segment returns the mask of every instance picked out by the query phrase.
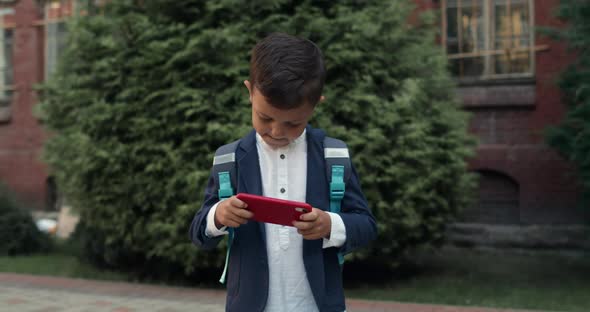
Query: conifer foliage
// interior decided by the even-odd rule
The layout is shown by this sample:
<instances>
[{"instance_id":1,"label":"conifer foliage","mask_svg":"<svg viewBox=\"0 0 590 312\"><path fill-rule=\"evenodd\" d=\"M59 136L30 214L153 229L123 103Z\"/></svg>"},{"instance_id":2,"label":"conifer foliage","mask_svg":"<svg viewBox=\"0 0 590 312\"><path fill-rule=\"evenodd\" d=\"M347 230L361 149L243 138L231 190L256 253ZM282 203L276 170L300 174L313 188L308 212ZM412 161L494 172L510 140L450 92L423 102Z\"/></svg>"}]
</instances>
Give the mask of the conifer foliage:
<instances>
[{"instance_id":1,"label":"conifer foliage","mask_svg":"<svg viewBox=\"0 0 590 312\"><path fill-rule=\"evenodd\" d=\"M46 157L68 199L80 211L82 222L78 235L84 238L87 253L92 259L108 265L154 271L174 269L189 275L195 269L222 265L223 252L205 253L190 244L187 233L193 216L199 208L215 149L244 135L251 128L248 95L243 83L248 76L249 52L255 42L270 32L281 31L311 39L323 50L328 68L324 102L319 105L312 124L325 129L329 135L347 140L368 201L378 221L379 239L370 248L355 254L355 258L380 257L393 265L409 248L441 241L445 225L466 204L474 182L466 170L465 160L471 153L473 143L466 133L466 115L458 109L443 50L435 43L434 15L425 15L421 22L408 24L411 7L404 1L268 1L124 0L111 2L93 14L75 19L69 26L70 36L65 54L55 76L42 87L41 117L53 133L46 146Z\"/></svg>"},{"instance_id":2,"label":"conifer foliage","mask_svg":"<svg viewBox=\"0 0 590 312\"><path fill-rule=\"evenodd\" d=\"M52 246L52 242L48 235L39 231L29 209L13 197L6 186L0 184L0 237L3 237L0 241L0 256L12 256L22 254L28 254L51 251Z\"/></svg>"},{"instance_id":3,"label":"conifer foliage","mask_svg":"<svg viewBox=\"0 0 590 312\"><path fill-rule=\"evenodd\" d=\"M563 92L565 101L569 105L569 109L564 119L559 126L550 128L547 135L548 143L557 149L577 166L584 193L584 200L586 208L590 202L590 1L584 0L562 0L557 15L568 23L565 29L559 30L554 29L551 33L566 41L571 49L578 55L575 60L564 72L561 76L559 84Z\"/></svg>"}]
</instances>

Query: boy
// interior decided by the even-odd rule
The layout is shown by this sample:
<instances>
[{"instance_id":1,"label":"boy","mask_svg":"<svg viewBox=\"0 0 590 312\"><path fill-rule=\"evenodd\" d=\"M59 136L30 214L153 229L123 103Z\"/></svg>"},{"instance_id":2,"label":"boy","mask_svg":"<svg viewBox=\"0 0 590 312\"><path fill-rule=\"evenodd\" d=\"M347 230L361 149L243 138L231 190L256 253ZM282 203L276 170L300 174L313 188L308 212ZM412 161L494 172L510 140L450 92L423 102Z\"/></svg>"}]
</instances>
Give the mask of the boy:
<instances>
[{"instance_id":1,"label":"boy","mask_svg":"<svg viewBox=\"0 0 590 312\"><path fill-rule=\"evenodd\" d=\"M317 104L323 100L322 91L326 74L321 52L311 41L275 32L262 40L252 50L249 80L245 81L251 103L253 131L241 139L235 151L235 162L237 170L236 193L242 192L310 203L315 208L293 223L293 227L251 221L253 214L247 209L247 205L234 196L220 201L217 192L219 188L212 173L205 191L204 204L193 220L190 230L191 239L197 245L207 249L215 247L231 227L235 231L228 265L226 311L346 311L338 252L345 253L367 244L377 236L376 224L361 190L358 177L353 167L350 179L346 181L345 194L341 202L341 213L330 213L330 191L324 156L324 132L307 125Z\"/></svg>"}]
</instances>

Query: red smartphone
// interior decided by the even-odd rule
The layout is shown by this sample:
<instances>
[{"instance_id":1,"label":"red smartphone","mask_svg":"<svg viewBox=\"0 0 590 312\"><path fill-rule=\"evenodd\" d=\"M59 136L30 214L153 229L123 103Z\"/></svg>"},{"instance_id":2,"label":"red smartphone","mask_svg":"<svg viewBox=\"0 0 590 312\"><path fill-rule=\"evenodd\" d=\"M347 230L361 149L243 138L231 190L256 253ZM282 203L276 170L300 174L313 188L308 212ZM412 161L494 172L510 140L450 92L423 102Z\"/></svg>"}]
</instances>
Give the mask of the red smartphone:
<instances>
[{"instance_id":1,"label":"red smartphone","mask_svg":"<svg viewBox=\"0 0 590 312\"><path fill-rule=\"evenodd\" d=\"M301 215L312 211L312 207L308 203L273 198L250 194L244 193L240 193L235 196L249 205L246 208L254 213L253 219L256 221L276 224L288 226L293 226L292 221L298 221L300 216Z\"/></svg>"}]
</instances>

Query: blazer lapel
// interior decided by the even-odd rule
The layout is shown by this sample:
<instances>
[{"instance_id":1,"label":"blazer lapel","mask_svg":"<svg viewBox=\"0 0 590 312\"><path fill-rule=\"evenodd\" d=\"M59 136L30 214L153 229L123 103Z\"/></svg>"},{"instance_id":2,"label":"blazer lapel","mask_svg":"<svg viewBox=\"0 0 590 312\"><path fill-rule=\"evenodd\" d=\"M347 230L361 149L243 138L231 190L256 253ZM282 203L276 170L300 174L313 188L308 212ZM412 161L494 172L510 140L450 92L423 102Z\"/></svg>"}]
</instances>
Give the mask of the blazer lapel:
<instances>
[{"instance_id":1,"label":"blazer lapel","mask_svg":"<svg viewBox=\"0 0 590 312\"><path fill-rule=\"evenodd\" d=\"M238 191L241 192L258 195L263 195L259 159L256 144L256 133L253 129L248 135L243 138L240 144L240 150L237 155L238 159ZM259 224L259 229L261 232L261 236L266 245L265 224L261 222Z\"/></svg>"},{"instance_id":2,"label":"blazer lapel","mask_svg":"<svg viewBox=\"0 0 590 312\"><path fill-rule=\"evenodd\" d=\"M327 182L325 171L323 144L324 132L317 129L314 129L309 126L307 128L307 169L306 202L315 207L324 210L329 210L329 206L326 206L326 198L328 190L326 190Z\"/></svg>"},{"instance_id":3,"label":"blazer lapel","mask_svg":"<svg viewBox=\"0 0 590 312\"><path fill-rule=\"evenodd\" d=\"M240 144L240 153L237 155L238 159L238 188L239 192L249 193L251 194L262 195L262 190L260 168L256 144L255 131L251 131L247 136L243 138Z\"/></svg>"},{"instance_id":4,"label":"blazer lapel","mask_svg":"<svg viewBox=\"0 0 590 312\"><path fill-rule=\"evenodd\" d=\"M306 202L316 208L329 211L329 192L326 175L323 146L324 132L318 129L314 129L309 126L307 128L307 173ZM325 278L324 278L322 249L323 239L307 240L303 239L303 257L307 275L317 304L321 306L324 298L320 295L316 296L315 294L323 294L325 291Z\"/></svg>"}]
</instances>

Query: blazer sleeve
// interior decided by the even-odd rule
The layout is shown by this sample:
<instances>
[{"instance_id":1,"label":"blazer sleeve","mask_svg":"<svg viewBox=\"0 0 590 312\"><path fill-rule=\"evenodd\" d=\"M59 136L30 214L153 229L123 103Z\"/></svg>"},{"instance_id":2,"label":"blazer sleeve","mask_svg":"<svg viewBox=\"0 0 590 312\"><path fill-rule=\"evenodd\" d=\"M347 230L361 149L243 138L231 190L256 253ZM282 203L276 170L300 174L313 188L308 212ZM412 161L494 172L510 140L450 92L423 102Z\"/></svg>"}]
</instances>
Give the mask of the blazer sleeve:
<instances>
[{"instance_id":1,"label":"blazer sleeve","mask_svg":"<svg viewBox=\"0 0 590 312\"><path fill-rule=\"evenodd\" d=\"M377 237L377 227L375 219L368 206L367 201L362 191L357 172L351 163L351 176L349 180L346 184L346 190L341 205L341 212L339 213L344 223L346 230L346 241L340 250L346 254L351 252L358 248L366 246Z\"/></svg>"},{"instance_id":2,"label":"blazer sleeve","mask_svg":"<svg viewBox=\"0 0 590 312\"><path fill-rule=\"evenodd\" d=\"M217 187L214 179L212 175L210 175L205 191L203 204L200 210L195 215L192 221L189 231L189 235L192 242L196 245L204 249L214 249L224 236L208 237L205 233L207 226L207 216L210 210L219 200L217 192Z\"/></svg>"}]
</instances>

